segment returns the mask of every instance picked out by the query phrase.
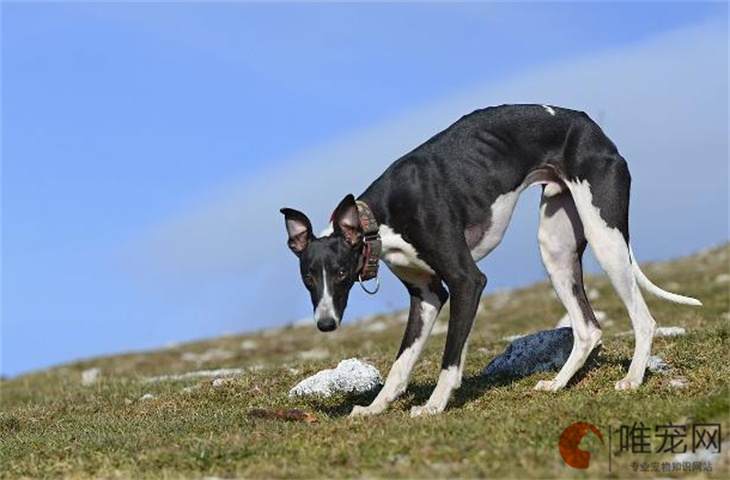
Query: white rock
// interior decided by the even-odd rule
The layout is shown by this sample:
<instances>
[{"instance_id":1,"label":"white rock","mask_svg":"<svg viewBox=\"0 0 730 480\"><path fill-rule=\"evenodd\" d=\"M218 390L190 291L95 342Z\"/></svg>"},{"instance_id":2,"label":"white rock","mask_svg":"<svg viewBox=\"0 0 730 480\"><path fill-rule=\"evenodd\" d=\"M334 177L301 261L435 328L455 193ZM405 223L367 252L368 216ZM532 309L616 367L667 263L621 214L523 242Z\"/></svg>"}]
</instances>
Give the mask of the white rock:
<instances>
[{"instance_id":1,"label":"white rock","mask_svg":"<svg viewBox=\"0 0 730 480\"><path fill-rule=\"evenodd\" d=\"M146 383L156 383L166 381L178 381L202 378L213 378L232 377L244 374L244 369L232 368L227 369L207 370L196 371L179 374L164 375L145 378L143 381Z\"/></svg>"},{"instance_id":2,"label":"white rock","mask_svg":"<svg viewBox=\"0 0 730 480\"><path fill-rule=\"evenodd\" d=\"M81 382L83 386L89 386L95 383L100 379L102 371L101 368L93 368L82 371L82 375Z\"/></svg>"},{"instance_id":3,"label":"white rock","mask_svg":"<svg viewBox=\"0 0 730 480\"><path fill-rule=\"evenodd\" d=\"M653 373L664 374L668 373L671 369L667 363L659 356L655 355L651 355L648 360L647 365L647 369Z\"/></svg>"},{"instance_id":4,"label":"white rock","mask_svg":"<svg viewBox=\"0 0 730 480\"><path fill-rule=\"evenodd\" d=\"M247 351L254 350L258 347L258 343L256 341L252 340L248 339L250 340L244 340L241 344L240 346L242 350Z\"/></svg>"},{"instance_id":5,"label":"white rock","mask_svg":"<svg viewBox=\"0 0 730 480\"><path fill-rule=\"evenodd\" d=\"M685 378L681 377L677 377L679 378L671 379L669 383L670 387L680 389L684 388L688 385L688 381Z\"/></svg>"},{"instance_id":6,"label":"white rock","mask_svg":"<svg viewBox=\"0 0 730 480\"><path fill-rule=\"evenodd\" d=\"M232 379L230 378L217 378L213 380L212 384L213 388L219 388L223 387L232 383Z\"/></svg>"},{"instance_id":7,"label":"white rock","mask_svg":"<svg viewBox=\"0 0 730 480\"><path fill-rule=\"evenodd\" d=\"M148 393L143 395L138 399L141 401L145 401L154 399L156 397L153 395Z\"/></svg>"},{"instance_id":8,"label":"white rock","mask_svg":"<svg viewBox=\"0 0 730 480\"><path fill-rule=\"evenodd\" d=\"M681 336L686 334L686 330L682 327L678 327L674 326L675 327L660 327L656 328L654 336L659 337Z\"/></svg>"},{"instance_id":9,"label":"white rock","mask_svg":"<svg viewBox=\"0 0 730 480\"><path fill-rule=\"evenodd\" d=\"M330 356L330 352L328 350L321 348L313 348L313 349L302 351L297 354L300 359L307 360L320 360L328 358Z\"/></svg>"},{"instance_id":10,"label":"white rock","mask_svg":"<svg viewBox=\"0 0 730 480\"><path fill-rule=\"evenodd\" d=\"M591 301L597 300L601 296L600 291L594 288L592 288L588 290L587 294L587 298Z\"/></svg>"},{"instance_id":11,"label":"white rock","mask_svg":"<svg viewBox=\"0 0 730 480\"><path fill-rule=\"evenodd\" d=\"M355 358L342 360L336 368L321 371L316 374L305 379L299 383L289 392L289 396L298 396L317 395L328 397L335 393L349 393L353 392L360 393L367 392L382 384L382 377L376 368Z\"/></svg>"},{"instance_id":12,"label":"white rock","mask_svg":"<svg viewBox=\"0 0 730 480\"><path fill-rule=\"evenodd\" d=\"M600 311L596 310L594 313L595 318L600 322L605 320L607 319L607 315L604 311Z\"/></svg>"},{"instance_id":13,"label":"white rock","mask_svg":"<svg viewBox=\"0 0 730 480\"><path fill-rule=\"evenodd\" d=\"M724 273L719 275L715 278L715 282L720 283L725 283L730 282L730 274Z\"/></svg>"}]
</instances>

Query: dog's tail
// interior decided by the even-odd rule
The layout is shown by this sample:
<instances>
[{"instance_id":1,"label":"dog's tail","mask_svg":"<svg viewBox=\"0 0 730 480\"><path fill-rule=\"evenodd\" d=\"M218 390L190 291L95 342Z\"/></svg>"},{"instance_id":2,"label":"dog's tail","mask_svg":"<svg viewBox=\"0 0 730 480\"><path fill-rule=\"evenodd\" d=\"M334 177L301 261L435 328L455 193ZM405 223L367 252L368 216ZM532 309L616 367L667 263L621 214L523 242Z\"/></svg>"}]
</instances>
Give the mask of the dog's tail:
<instances>
[{"instance_id":1,"label":"dog's tail","mask_svg":"<svg viewBox=\"0 0 730 480\"><path fill-rule=\"evenodd\" d=\"M629 252L631 260L633 272L638 284L643 288L653 294L659 297L672 302L680 304L696 306L700 306L703 304L700 301L694 298L680 295L663 290L649 280L640 269L639 265L634 256L630 246L629 247Z\"/></svg>"}]
</instances>

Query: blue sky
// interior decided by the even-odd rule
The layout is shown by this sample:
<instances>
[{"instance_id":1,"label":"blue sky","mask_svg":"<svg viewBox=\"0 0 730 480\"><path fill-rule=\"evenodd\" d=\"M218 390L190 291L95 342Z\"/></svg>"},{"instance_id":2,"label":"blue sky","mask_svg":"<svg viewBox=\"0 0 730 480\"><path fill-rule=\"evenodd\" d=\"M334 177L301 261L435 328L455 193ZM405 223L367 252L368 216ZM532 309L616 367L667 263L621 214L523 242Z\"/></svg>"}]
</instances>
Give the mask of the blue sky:
<instances>
[{"instance_id":1,"label":"blue sky","mask_svg":"<svg viewBox=\"0 0 730 480\"><path fill-rule=\"evenodd\" d=\"M284 324L311 314L308 296L299 284L295 259L287 250L278 206L293 206L307 211L318 229L323 227L328 214L346 192L359 193L393 160L467 112L491 104L514 102L552 103L586 110L602 124L629 162L633 175L632 242L640 260L669 259L728 239L728 3L445 3L441 4L141 3L2 3L2 373L12 375L72 359ZM544 277L535 241L537 196L529 191L521 201L504 243L482 265L493 289L529 284ZM385 273L383 291L372 299L353 291L349 318L406 306L407 297L393 277Z\"/></svg>"}]
</instances>

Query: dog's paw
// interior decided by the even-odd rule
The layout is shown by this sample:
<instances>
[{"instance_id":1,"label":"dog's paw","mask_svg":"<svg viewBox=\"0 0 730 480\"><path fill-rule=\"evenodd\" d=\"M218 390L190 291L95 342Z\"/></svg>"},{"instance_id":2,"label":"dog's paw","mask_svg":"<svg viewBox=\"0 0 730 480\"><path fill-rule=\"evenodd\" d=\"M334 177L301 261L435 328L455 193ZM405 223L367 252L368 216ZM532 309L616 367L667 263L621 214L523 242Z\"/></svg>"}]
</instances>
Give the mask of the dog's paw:
<instances>
[{"instance_id":1,"label":"dog's paw","mask_svg":"<svg viewBox=\"0 0 730 480\"><path fill-rule=\"evenodd\" d=\"M615 385L615 390L632 390L636 389L643 383L639 380L633 379L627 377L619 381Z\"/></svg>"},{"instance_id":2,"label":"dog's paw","mask_svg":"<svg viewBox=\"0 0 730 480\"><path fill-rule=\"evenodd\" d=\"M443 410L436 407L428 404L421 406L416 406L412 407L410 413L410 417L413 418L421 416L434 415L439 413Z\"/></svg>"},{"instance_id":3,"label":"dog's paw","mask_svg":"<svg viewBox=\"0 0 730 480\"><path fill-rule=\"evenodd\" d=\"M353 409L349 415L349 417L353 418L358 417L364 417L369 416L376 415L380 413L385 409L381 408L372 408L372 406L365 406L355 405Z\"/></svg>"},{"instance_id":4,"label":"dog's paw","mask_svg":"<svg viewBox=\"0 0 730 480\"><path fill-rule=\"evenodd\" d=\"M542 391L556 392L561 389L560 385L553 380L547 381L549 380L540 380L533 388L533 390Z\"/></svg>"}]
</instances>

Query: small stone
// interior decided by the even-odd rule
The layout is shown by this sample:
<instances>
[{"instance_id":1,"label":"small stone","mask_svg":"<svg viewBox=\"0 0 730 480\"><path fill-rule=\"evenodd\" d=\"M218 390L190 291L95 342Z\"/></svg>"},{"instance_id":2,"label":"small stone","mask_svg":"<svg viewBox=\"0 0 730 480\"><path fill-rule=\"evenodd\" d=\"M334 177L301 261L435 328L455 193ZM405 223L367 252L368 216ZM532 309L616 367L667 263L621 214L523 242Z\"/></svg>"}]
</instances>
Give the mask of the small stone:
<instances>
[{"instance_id":1,"label":"small stone","mask_svg":"<svg viewBox=\"0 0 730 480\"><path fill-rule=\"evenodd\" d=\"M153 395L148 393L143 395L138 399L141 401L146 401L151 400L157 398Z\"/></svg>"},{"instance_id":2,"label":"small stone","mask_svg":"<svg viewBox=\"0 0 730 480\"><path fill-rule=\"evenodd\" d=\"M720 283L725 283L730 282L730 274L726 273L724 273L719 275L715 278L715 282Z\"/></svg>"},{"instance_id":3,"label":"small stone","mask_svg":"<svg viewBox=\"0 0 730 480\"><path fill-rule=\"evenodd\" d=\"M601 296L600 291L594 288L592 288L588 290L587 294L587 298L591 301L597 300Z\"/></svg>"},{"instance_id":4,"label":"small stone","mask_svg":"<svg viewBox=\"0 0 730 480\"><path fill-rule=\"evenodd\" d=\"M213 388L219 388L227 386L232 384L233 383L233 379L229 378L217 378L212 381L212 384Z\"/></svg>"},{"instance_id":5,"label":"small stone","mask_svg":"<svg viewBox=\"0 0 730 480\"><path fill-rule=\"evenodd\" d=\"M679 378L671 379L669 382L670 387L678 389L686 388L684 387L688 386L688 382L685 378L681 377L677 377Z\"/></svg>"},{"instance_id":6,"label":"small stone","mask_svg":"<svg viewBox=\"0 0 730 480\"><path fill-rule=\"evenodd\" d=\"M242 350L247 351L254 350L258 347L258 343L256 341L252 340L244 340L241 344L240 346Z\"/></svg>"},{"instance_id":7,"label":"small stone","mask_svg":"<svg viewBox=\"0 0 730 480\"><path fill-rule=\"evenodd\" d=\"M668 373L671 369L667 363L660 357L656 355L651 355L647 363L647 369L653 373L664 374Z\"/></svg>"},{"instance_id":8,"label":"small stone","mask_svg":"<svg viewBox=\"0 0 730 480\"><path fill-rule=\"evenodd\" d=\"M675 327L660 327L656 328L655 332L654 337L664 337L679 336L687 334L685 328L681 327L673 326Z\"/></svg>"},{"instance_id":9,"label":"small stone","mask_svg":"<svg viewBox=\"0 0 730 480\"><path fill-rule=\"evenodd\" d=\"M89 386L95 383L100 379L102 371L101 368L93 368L82 371L82 377L81 382L83 386Z\"/></svg>"}]
</instances>

